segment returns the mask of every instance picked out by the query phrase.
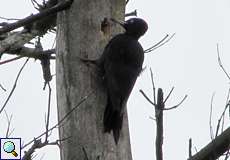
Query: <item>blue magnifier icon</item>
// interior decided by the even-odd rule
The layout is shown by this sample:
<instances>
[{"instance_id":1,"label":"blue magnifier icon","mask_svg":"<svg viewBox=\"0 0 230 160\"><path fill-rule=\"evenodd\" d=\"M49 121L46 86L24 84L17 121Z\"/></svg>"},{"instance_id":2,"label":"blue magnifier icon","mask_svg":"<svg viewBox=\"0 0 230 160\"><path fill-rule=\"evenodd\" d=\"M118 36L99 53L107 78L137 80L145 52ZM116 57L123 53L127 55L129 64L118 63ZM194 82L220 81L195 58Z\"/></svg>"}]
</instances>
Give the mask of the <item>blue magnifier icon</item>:
<instances>
[{"instance_id":1,"label":"blue magnifier icon","mask_svg":"<svg viewBox=\"0 0 230 160\"><path fill-rule=\"evenodd\" d=\"M3 144L3 148L5 152L10 153L14 156L17 157L18 155L16 151L15 150L15 146L13 142L12 141L8 141Z\"/></svg>"}]
</instances>

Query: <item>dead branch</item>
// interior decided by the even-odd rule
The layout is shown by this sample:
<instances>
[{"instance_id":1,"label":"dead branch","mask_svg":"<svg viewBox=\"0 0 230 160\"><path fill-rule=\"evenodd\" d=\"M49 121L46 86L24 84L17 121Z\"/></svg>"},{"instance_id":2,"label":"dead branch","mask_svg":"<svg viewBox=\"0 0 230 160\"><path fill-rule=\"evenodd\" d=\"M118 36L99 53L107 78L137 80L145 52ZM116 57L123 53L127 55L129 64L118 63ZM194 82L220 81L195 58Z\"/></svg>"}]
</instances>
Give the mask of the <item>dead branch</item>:
<instances>
[{"instance_id":1,"label":"dead branch","mask_svg":"<svg viewBox=\"0 0 230 160\"><path fill-rule=\"evenodd\" d=\"M210 135L212 141L214 138L213 130L212 125L212 116L213 106L213 102L215 94L214 92L211 99L210 112L209 121Z\"/></svg>"},{"instance_id":2,"label":"dead branch","mask_svg":"<svg viewBox=\"0 0 230 160\"><path fill-rule=\"evenodd\" d=\"M189 95L185 95L183 99L176 105L172 107L164 108L164 110L170 110L174 109L178 107L185 101L188 96Z\"/></svg>"},{"instance_id":3,"label":"dead branch","mask_svg":"<svg viewBox=\"0 0 230 160\"><path fill-rule=\"evenodd\" d=\"M31 39L35 38L36 36L40 34L41 33L37 30L33 30L30 32L26 32L22 31L13 33L4 39L5 40L0 41L0 54L2 54L11 50L13 51L23 47L24 45L24 44L28 43Z\"/></svg>"},{"instance_id":4,"label":"dead branch","mask_svg":"<svg viewBox=\"0 0 230 160\"><path fill-rule=\"evenodd\" d=\"M154 82L152 69L150 67L150 72L152 85L153 91L153 100L155 105L156 103L156 94L154 93L156 93L155 89L155 85Z\"/></svg>"},{"instance_id":5,"label":"dead branch","mask_svg":"<svg viewBox=\"0 0 230 160\"><path fill-rule=\"evenodd\" d=\"M23 26L29 25L36 21L40 20L45 17L52 15L55 15L56 13L66 9L70 7L72 3L73 0L64 0L52 7L42 11L37 14L29 16L16 22L12 23L9 24L1 28L0 29L0 34L2 34L13 30Z\"/></svg>"},{"instance_id":6,"label":"dead branch","mask_svg":"<svg viewBox=\"0 0 230 160\"><path fill-rule=\"evenodd\" d=\"M190 137L189 142L189 158L193 157L192 156L192 139Z\"/></svg>"},{"instance_id":7,"label":"dead branch","mask_svg":"<svg viewBox=\"0 0 230 160\"><path fill-rule=\"evenodd\" d=\"M22 47L21 49L9 51L8 52L7 54L15 55L19 55L19 56L9 59L2 61L0 61L0 65L6 64L13 61L20 59L24 57L32 58L37 59L41 59L45 57L49 57L49 59L53 60L57 57L51 55L54 54L55 54L55 49L52 49L43 51L39 51L35 48Z\"/></svg>"},{"instance_id":8,"label":"dead branch","mask_svg":"<svg viewBox=\"0 0 230 160\"><path fill-rule=\"evenodd\" d=\"M230 80L230 76L229 75L225 69L222 63L220 56L219 46L217 43L217 49L218 59L218 63L221 68L229 80Z\"/></svg>"},{"instance_id":9,"label":"dead branch","mask_svg":"<svg viewBox=\"0 0 230 160\"><path fill-rule=\"evenodd\" d=\"M218 136L211 142L203 148L197 153L187 160L214 160L221 156L222 155L227 151L228 151L230 142L230 127L223 132L223 133Z\"/></svg>"},{"instance_id":10,"label":"dead branch","mask_svg":"<svg viewBox=\"0 0 230 160\"><path fill-rule=\"evenodd\" d=\"M6 114L7 124L7 128L5 137L8 138L9 138L12 133L14 130L13 128L10 132L10 128L12 119L12 115L10 115L10 118L8 115L6 111L7 110L4 110L5 116Z\"/></svg>"},{"instance_id":11,"label":"dead branch","mask_svg":"<svg viewBox=\"0 0 230 160\"><path fill-rule=\"evenodd\" d=\"M46 146L51 145L58 145L59 140L52 142L49 143L48 141L42 142L41 139L34 139L33 141L34 143L28 151L25 151L25 153L23 157L22 156L22 160L30 160L32 159L32 155L35 151L36 149L40 149Z\"/></svg>"},{"instance_id":12,"label":"dead branch","mask_svg":"<svg viewBox=\"0 0 230 160\"><path fill-rule=\"evenodd\" d=\"M169 38L169 36L168 34L161 40L157 43L151 47L145 50L144 49L144 53L148 53L153 51L154 50L155 50L160 47L164 45L170 41L175 35L177 33L173 33Z\"/></svg>"},{"instance_id":13,"label":"dead branch","mask_svg":"<svg viewBox=\"0 0 230 160\"><path fill-rule=\"evenodd\" d=\"M38 10L43 6L41 5L35 0L31 0L31 2L34 8Z\"/></svg>"},{"instance_id":14,"label":"dead branch","mask_svg":"<svg viewBox=\"0 0 230 160\"><path fill-rule=\"evenodd\" d=\"M21 19L12 18L8 18L0 16L0 19L7 20L8 21L12 21L19 20Z\"/></svg>"},{"instance_id":15,"label":"dead branch","mask_svg":"<svg viewBox=\"0 0 230 160\"><path fill-rule=\"evenodd\" d=\"M148 102L154 106L157 105L155 103L151 101L149 97L145 94L143 90L139 89L141 90L139 90L141 94L145 97Z\"/></svg>"},{"instance_id":16,"label":"dead branch","mask_svg":"<svg viewBox=\"0 0 230 160\"><path fill-rule=\"evenodd\" d=\"M80 107L80 105L88 99L94 92L93 91L91 92L80 100L67 114L66 112L66 115L62 118L61 119L58 123L49 129L48 131L49 132L61 125L66 119L67 118L71 115L73 111ZM27 144L26 144L22 146L22 149L26 147L32 143L33 143L34 140L29 141ZM48 132L46 130L45 132L44 132L35 138L35 139L39 139L40 138Z\"/></svg>"},{"instance_id":17,"label":"dead branch","mask_svg":"<svg viewBox=\"0 0 230 160\"><path fill-rule=\"evenodd\" d=\"M27 63L29 59L28 57L27 59L22 66L18 73L15 81L12 89L10 93L2 107L0 111L0 115L4 109L5 108L13 93L17 85L17 83L22 71Z\"/></svg>"},{"instance_id":18,"label":"dead branch","mask_svg":"<svg viewBox=\"0 0 230 160\"><path fill-rule=\"evenodd\" d=\"M49 29L51 29L56 26L56 14L52 14L49 16L45 16L44 12L45 13L53 13L53 9L57 11L63 7L63 10L66 6L68 9L67 4L71 5L70 4L71 0L65 1L59 2L61 3L56 4L57 0L49 0L42 9L40 9L41 12L37 14L36 15L27 17L25 20L20 20L14 23L4 25L0 30L4 31L4 30L9 28L13 28L8 26L18 26L18 23L20 24L19 26L24 25L24 30L17 32L9 32L2 34L0 34L0 58L3 53L17 54L14 52L21 49L24 50L24 45L37 36L41 36L45 34ZM29 52L22 56L33 56L33 54L29 54L34 52L31 50L26 50L28 49L25 50ZM40 19L35 19L38 14L38 17L42 15L44 14L44 17L40 17ZM20 53L24 53L22 50ZM52 57L50 58L54 58L56 57Z\"/></svg>"},{"instance_id":19,"label":"dead branch","mask_svg":"<svg viewBox=\"0 0 230 160\"><path fill-rule=\"evenodd\" d=\"M15 61L24 57L20 56L18 56L16 57L2 61L1 60L0 65L6 64L10 62Z\"/></svg>"},{"instance_id":20,"label":"dead branch","mask_svg":"<svg viewBox=\"0 0 230 160\"><path fill-rule=\"evenodd\" d=\"M224 116L226 111L229 107L230 104L228 102L225 106L224 110L221 115L219 119L218 120L216 131L215 138L218 134L219 130L221 121L224 121ZM223 128L223 127L222 126L222 128Z\"/></svg>"},{"instance_id":21,"label":"dead branch","mask_svg":"<svg viewBox=\"0 0 230 160\"><path fill-rule=\"evenodd\" d=\"M172 88L167 96L164 101L165 104L172 93L174 89L174 87L172 87Z\"/></svg>"},{"instance_id":22,"label":"dead branch","mask_svg":"<svg viewBox=\"0 0 230 160\"><path fill-rule=\"evenodd\" d=\"M4 91L6 92L6 90L0 83L0 88Z\"/></svg>"},{"instance_id":23,"label":"dead branch","mask_svg":"<svg viewBox=\"0 0 230 160\"><path fill-rule=\"evenodd\" d=\"M149 103L155 107L155 118L157 126L156 137L155 147L156 149L156 160L163 160L163 123L163 111L166 110L170 110L176 108L182 104L187 97L187 95L185 95L185 96L180 103L174 106L169 108L165 108L165 104L168 99L170 96L174 88L173 87L167 96L165 100L164 99L163 90L160 88L158 88L157 96L157 100L156 102L155 86L153 78L153 74L151 69L150 67L151 78L153 89L153 101L147 96L143 90L139 90L141 93L146 99Z\"/></svg>"}]
</instances>

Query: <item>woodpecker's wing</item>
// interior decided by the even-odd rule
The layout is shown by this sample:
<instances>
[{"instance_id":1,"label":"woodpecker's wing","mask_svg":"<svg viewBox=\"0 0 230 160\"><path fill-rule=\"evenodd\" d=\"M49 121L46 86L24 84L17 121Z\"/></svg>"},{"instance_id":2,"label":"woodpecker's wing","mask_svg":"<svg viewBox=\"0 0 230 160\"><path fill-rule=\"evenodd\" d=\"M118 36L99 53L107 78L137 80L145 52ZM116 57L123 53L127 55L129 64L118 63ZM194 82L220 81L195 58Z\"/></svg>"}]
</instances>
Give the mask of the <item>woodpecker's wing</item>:
<instances>
[{"instance_id":1,"label":"woodpecker's wing","mask_svg":"<svg viewBox=\"0 0 230 160\"><path fill-rule=\"evenodd\" d=\"M125 105L135 83L137 77L141 71L142 69L142 65L144 57L143 49L139 43L135 40L124 34L119 34L112 39L106 47L104 52L103 55L104 59L104 63L105 79L108 92L109 95L112 103L112 108L121 112L123 111L123 106Z\"/></svg>"}]
</instances>

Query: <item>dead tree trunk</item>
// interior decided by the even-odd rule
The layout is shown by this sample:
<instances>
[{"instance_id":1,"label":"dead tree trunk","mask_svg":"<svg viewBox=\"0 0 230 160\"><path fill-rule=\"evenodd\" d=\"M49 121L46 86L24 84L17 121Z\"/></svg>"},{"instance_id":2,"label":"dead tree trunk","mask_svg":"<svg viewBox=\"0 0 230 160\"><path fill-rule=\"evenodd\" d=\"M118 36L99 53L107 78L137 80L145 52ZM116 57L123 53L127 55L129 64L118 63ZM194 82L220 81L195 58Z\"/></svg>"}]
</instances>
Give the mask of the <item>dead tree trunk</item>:
<instances>
[{"instance_id":1,"label":"dead tree trunk","mask_svg":"<svg viewBox=\"0 0 230 160\"><path fill-rule=\"evenodd\" d=\"M123 129L121 134L120 141L116 147L112 134L103 134L103 116L106 100L106 93L103 88L102 79L97 72L96 66L87 64L81 61L79 58L97 59L102 53L104 48L111 36L120 32L121 32L121 28L117 25L112 24L102 31L102 25L101 24L104 18L115 18L120 20L124 20L125 0L118 0L114 1L102 0L93 1L87 0L74 0L74 1L70 9L59 14L57 24L58 28L57 41L57 56L56 67L57 89L58 116L59 120L64 116L85 96L92 92L94 93L78 108L74 111L59 129L60 139L67 139L61 142L61 160L68 160L128 160L132 159L131 154L127 116L124 117Z\"/></svg>"}]
</instances>

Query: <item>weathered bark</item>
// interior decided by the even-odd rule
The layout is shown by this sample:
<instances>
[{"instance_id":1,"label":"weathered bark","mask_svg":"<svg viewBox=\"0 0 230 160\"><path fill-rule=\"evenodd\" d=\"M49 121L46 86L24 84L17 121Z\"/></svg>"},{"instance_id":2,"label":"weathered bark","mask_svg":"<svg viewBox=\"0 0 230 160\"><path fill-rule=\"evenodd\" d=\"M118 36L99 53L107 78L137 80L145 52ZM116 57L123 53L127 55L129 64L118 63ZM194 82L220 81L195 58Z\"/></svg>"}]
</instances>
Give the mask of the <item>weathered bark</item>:
<instances>
[{"instance_id":1,"label":"weathered bark","mask_svg":"<svg viewBox=\"0 0 230 160\"><path fill-rule=\"evenodd\" d=\"M106 100L106 93L103 87L102 78L97 72L95 65L88 65L80 61L79 57L82 58L97 59L102 53L104 48L111 36L120 32L121 32L121 28L116 25L111 25L110 31L105 33L101 31L101 23L105 17L110 18L115 18L120 20L124 19L125 1L121 0L112 1L104 0L91 1L89 0L75 0L70 9L59 14L57 24L58 28L57 41L57 56L56 67L58 115L60 119L72 108L79 102L81 98L93 91L93 95L88 98L86 102L73 112L66 122L59 129L60 139L69 138L66 140L61 142L61 160L82 160L87 159L83 149L84 148L87 154L89 160L132 160L130 146L128 124L127 113L124 119L123 128L119 142L116 147L112 134L103 133L103 117Z\"/></svg>"}]
</instances>

